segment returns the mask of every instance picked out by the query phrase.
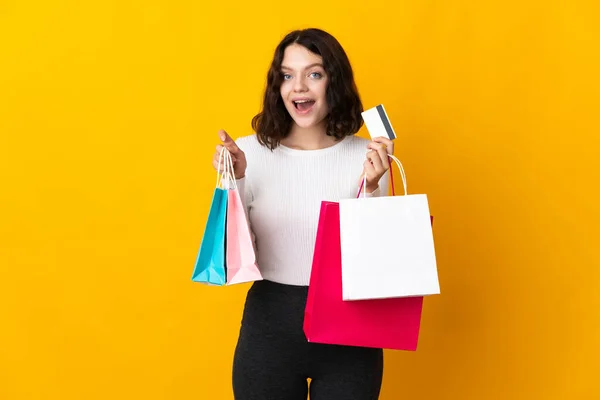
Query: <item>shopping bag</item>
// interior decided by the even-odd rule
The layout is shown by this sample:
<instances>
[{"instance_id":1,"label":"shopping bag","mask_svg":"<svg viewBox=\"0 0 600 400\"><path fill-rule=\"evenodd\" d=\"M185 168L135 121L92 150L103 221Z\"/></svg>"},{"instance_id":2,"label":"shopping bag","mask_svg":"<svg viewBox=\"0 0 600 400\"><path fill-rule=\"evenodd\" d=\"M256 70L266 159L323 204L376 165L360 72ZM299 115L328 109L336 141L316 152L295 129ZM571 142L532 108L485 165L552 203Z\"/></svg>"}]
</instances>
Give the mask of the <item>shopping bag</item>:
<instances>
[{"instance_id":1,"label":"shopping bag","mask_svg":"<svg viewBox=\"0 0 600 400\"><path fill-rule=\"evenodd\" d=\"M226 151L226 158L231 172L229 175L231 180L227 194L228 199L227 204L226 243L226 265L227 285L263 280L262 276L257 265L254 248L247 218L234 176L232 159L230 154Z\"/></svg>"},{"instance_id":2,"label":"shopping bag","mask_svg":"<svg viewBox=\"0 0 600 400\"><path fill-rule=\"evenodd\" d=\"M324 201L321 205L306 307L303 328L308 342L414 351L417 347L421 320L423 297L396 298L358 301L343 301L342 296L342 266L340 240L340 204Z\"/></svg>"},{"instance_id":3,"label":"shopping bag","mask_svg":"<svg viewBox=\"0 0 600 400\"><path fill-rule=\"evenodd\" d=\"M364 196L340 201L340 213L343 300L359 300L434 295L440 293L433 236L427 194L408 194L404 170L399 160L391 154L390 158L399 167L404 187L404 195L398 196L368 197Z\"/></svg>"},{"instance_id":4,"label":"shopping bag","mask_svg":"<svg viewBox=\"0 0 600 400\"><path fill-rule=\"evenodd\" d=\"M226 284L226 268L225 264L226 248L226 225L228 196L227 189L224 185L224 180L226 172L221 173L220 167L217 176L217 181L203 236L192 276L193 281L207 284L220 286ZM222 160L223 152L220 153L220 161Z\"/></svg>"},{"instance_id":5,"label":"shopping bag","mask_svg":"<svg viewBox=\"0 0 600 400\"><path fill-rule=\"evenodd\" d=\"M225 259L225 228L228 196L227 191L221 188L215 188L210 210L199 252L197 256L196 262L192 278L193 281L205 283L213 285L222 285L226 282Z\"/></svg>"}]
</instances>

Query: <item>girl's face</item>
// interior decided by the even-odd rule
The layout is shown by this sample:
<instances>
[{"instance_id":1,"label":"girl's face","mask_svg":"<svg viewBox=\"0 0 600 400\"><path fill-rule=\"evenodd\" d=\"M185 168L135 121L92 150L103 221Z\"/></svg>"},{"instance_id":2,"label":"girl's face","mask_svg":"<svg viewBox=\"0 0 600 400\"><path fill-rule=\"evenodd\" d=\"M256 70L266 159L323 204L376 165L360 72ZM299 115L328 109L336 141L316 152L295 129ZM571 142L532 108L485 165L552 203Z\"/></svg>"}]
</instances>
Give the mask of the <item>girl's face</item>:
<instances>
[{"instance_id":1,"label":"girl's face","mask_svg":"<svg viewBox=\"0 0 600 400\"><path fill-rule=\"evenodd\" d=\"M326 93L328 78L322 64L322 57L311 52L306 48L297 44L292 44L285 49L281 72L283 79L280 90L281 95L286 108L296 124L302 128L309 128L314 127L322 123L328 113L328 108L326 100Z\"/></svg>"}]
</instances>

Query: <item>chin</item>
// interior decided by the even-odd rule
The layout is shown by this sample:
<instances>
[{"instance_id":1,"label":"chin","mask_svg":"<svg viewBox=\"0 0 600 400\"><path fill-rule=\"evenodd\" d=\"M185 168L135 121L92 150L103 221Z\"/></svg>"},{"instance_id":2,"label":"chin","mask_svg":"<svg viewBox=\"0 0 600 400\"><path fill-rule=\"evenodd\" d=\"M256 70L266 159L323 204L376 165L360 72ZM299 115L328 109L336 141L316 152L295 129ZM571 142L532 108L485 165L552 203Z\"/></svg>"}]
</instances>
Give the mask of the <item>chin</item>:
<instances>
[{"instance_id":1,"label":"chin","mask_svg":"<svg viewBox=\"0 0 600 400\"><path fill-rule=\"evenodd\" d=\"M299 127L305 129L313 128L320 125L322 123L322 119L321 121L312 120L310 121L299 119L294 119L295 124Z\"/></svg>"}]
</instances>

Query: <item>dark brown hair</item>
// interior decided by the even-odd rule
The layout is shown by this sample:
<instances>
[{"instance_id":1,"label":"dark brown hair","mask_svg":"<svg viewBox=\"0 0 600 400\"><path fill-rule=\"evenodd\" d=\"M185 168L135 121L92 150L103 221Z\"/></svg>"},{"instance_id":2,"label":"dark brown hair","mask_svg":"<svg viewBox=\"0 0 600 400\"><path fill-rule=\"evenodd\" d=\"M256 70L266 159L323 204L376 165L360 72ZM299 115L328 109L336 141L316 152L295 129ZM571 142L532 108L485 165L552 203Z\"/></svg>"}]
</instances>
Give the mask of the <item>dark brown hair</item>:
<instances>
[{"instance_id":1,"label":"dark brown hair","mask_svg":"<svg viewBox=\"0 0 600 400\"><path fill-rule=\"evenodd\" d=\"M302 30L295 30L286 35L277 47L267 77L267 83L264 95L262 111L252 119L252 127L255 131L259 142L272 150L279 145L280 141L288 135L293 121L286 108L280 94L280 87L283 79L281 68L285 50L290 45L295 43L303 46L312 52L322 57L324 68L328 77L328 84L326 92L326 99L329 111L327 118L327 134L338 139L357 133L361 127L363 122L361 114L363 108L354 79L353 71L346 53L338 41L330 34L320 29L313 28Z\"/></svg>"}]
</instances>

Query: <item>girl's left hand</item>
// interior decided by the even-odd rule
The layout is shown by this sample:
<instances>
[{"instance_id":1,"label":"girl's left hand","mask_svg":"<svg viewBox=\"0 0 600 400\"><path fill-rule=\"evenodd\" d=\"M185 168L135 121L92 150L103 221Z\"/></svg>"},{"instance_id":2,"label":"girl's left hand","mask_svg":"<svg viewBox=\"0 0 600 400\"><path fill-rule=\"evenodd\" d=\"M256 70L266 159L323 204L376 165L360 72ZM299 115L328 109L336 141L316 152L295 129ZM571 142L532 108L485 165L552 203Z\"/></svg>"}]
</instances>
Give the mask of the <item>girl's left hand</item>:
<instances>
[{"instance_id":1,"label":"girl's left hand","mask_svg":"<svg viewBox=\"0 0 600 400\"><path fill-rule=\"evenodd\" d=\"M384 174L390 167L388 156L388 154L393 154L394 148L394 142L388 138L382 137L376 137L368 144L367 148L372 150L367 153L367 159L364 164L364 173L366 173L366 193L372 193L377 189L379 181Z\"/></svg>"}]
</instances>

